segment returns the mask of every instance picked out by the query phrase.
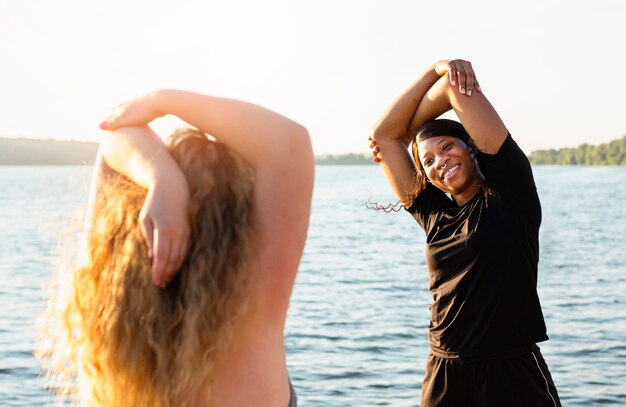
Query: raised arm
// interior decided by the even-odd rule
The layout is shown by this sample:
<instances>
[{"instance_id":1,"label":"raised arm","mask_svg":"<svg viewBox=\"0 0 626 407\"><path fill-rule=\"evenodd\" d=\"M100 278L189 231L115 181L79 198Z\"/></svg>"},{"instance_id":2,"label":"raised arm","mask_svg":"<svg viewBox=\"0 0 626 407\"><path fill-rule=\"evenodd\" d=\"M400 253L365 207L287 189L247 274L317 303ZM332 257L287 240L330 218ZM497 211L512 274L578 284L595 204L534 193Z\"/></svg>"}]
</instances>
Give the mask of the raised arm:
<instances>
[{"instance_id":1,"label":"raised arm","mask_svg":"<svg viewBox=\"0 0 626 407\"><path fill-rule=\"evenodd\" d=\"M506 137L507 131L498 115L482 93L471 64L463 60L440 60L431 66L405 91L397 98L383 115L375 127L371 145L376 161L381 163L386 176L395 193L403 203L407 204L406 199L412 187L416 169L407 148L411 140L422 125L453 108L468 132L480 150L489 153L496 153Z\"/></svg>"},{"instance_id":2,"label":"raised arm","mask_svg":"<svg viewBox=\"0 0 626 407\"><path fill-rule=\"evenodd\" d=\"M308 132L302 126L276 113L257 105L237 100L216 97L178 90L160 90L121 105L101 127L106 130L129 125L145 125L155 118L171 113L193 126L211 135L243 157L256 171L254 198L255 223L260 242L260 260L262 268L276 270L274 276L281 272L289 274L288 278L278 278L272 283L290 291L304 245L308 223L313 183L313 156Z\"/></svg>"},{"instance_id":3,"label":"raised arm","mask_svg":"<svg viewBox=\"0 0 626 407\"><path fill-rule=\"evenodd\" d=\"M496 153L506 138L508 132L501 119L482 91L472 93L472 88L477 84L472 66L468 61L455 60L451 61L440 61L435 64L435 70L441 77L424 95L410 125L413 134L424 124L428 121L435 118L449 110L453 109L475 144L480 151L491 154ZM459 80L465 78L464 84ZM453 82L454 77L460 78Z\"/></svg>"},{"instance_id":4,"label":"raised arm","mask_svg":"<svg viewBox=\"0 0 626 407\"><path fill-rule=\"evenodd\" d=\"M440 77L435 70L434 65L418 77L418 79L395 100L383 114L375 126L372 138L376 161L381 163L384 172L392 188L398 197L404 204L408 204L407 197L411 189L415 175L416 168L407 148L414 134L410 126L425 95L431 87Z\"/></svg>"},{"instance_id":5,"label":"raised arm","mask_svg":"<svg viewBox=\"0 0 626 407\"><path fill-rule=\"evenodd\" d=\"M102 140L94 172L90 202L91 209L97 203L100 186L106 179L106 175L113 170L128 177L139 185L147 189L148 193L140 215L140 221L147 244L149 256L153 258L152 282L162 287L172 278L186 256L190 229L188 222L189 191L186 179L161 139L147 126L141 127L124 127L110 132Z\"/></svg>"}]
</instances>

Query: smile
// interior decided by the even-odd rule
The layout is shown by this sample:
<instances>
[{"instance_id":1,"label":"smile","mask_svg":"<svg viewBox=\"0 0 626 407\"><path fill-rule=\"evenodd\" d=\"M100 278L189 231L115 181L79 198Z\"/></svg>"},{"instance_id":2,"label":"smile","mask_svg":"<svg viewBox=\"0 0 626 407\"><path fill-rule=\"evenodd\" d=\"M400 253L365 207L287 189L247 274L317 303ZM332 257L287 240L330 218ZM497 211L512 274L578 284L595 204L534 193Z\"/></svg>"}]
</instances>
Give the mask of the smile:
<instances>
[{"instance_id":1,"label":"smile","mask_svg":"<svg viewBox=\"0 0 626 407\"><path fill-rule=\"evenodd\" d=\"M442 178L447 178L453 175L458 169L460 165L461 164L456 164L456 165L450 168L444 172Z\"/></svg>"}]
</instances>

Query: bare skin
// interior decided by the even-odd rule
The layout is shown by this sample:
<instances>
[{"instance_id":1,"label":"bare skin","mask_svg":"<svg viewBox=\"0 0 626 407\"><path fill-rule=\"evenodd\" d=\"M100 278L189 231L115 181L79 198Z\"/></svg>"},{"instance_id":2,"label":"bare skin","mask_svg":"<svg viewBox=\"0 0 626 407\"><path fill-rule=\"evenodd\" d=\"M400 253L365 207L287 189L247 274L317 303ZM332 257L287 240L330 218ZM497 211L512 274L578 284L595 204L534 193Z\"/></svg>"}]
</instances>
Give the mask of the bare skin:
<instances>
[{"instance_id":1,"label":"bare skin","mask_svg":"<svg viewBox=\"0 0 626 407\"><path fill-rule=\"evenodd\" d=\"M468 146L457 138L449 136L438 136L421 141L418 145L418 150L420 154L420 161L427 177L435 187L452 195L457 204L462 205L469 201L481 188L482 181L476 170L476 164L468 152Z\"/></svg>"},{"instance_id":2,"label":"bare skin","mask_svg":"<svg viewBox=\"0 0 626 407\"><path fill-rule=\"evenodd\" d=\"M417 80L394 101L376 124L373 134L369 139L375 162L380 162L384 172L392 188L400 200L406 205L407 200L417 169L407 148L419 128L427 122L452 109L457 115L478 149L484 153L493 154L497 152L506 138L507 130L497 113L482 92L472 66L468 61L458 60L442 60L435 63L419 76ZM437 185L439 180L435 177L431 179L435 173L430 174L422 158L425 154L440 155L439 160L433 164L436 171L442 169L435 166L439 161L442 166L449 157L433 148L437 143L419 144L420 160L430 181L444 191L452 193L457 204L462 205L479 191L480 178L476 173L460 172L459 183L471 187L466 190L447 190L444 184ZM454 152L465 155L462 161L471 160L466 146L464 152ZM456 159L461 160L460 155Z\"/></svg>"},{"instance_id":3,"label":"bare skin","mask_svg":"<svg viewBox=\"0 0 626 407\"><path fill-rule=\"evenodd\" d=\"M245 102L174 90L161 90L120 105L100 127L110 131L101 144L102 172L108 167L125 175L149 190L142 212L142 220L148 245L153 249L153 283L164 287L173 277L186 254L189 236L188 216L189 192L184 178L163 143L147 124L157 117L172 114L216 138L242 156L256 171L253 199L254 225L259 244L254 260L257 285L254 294L252 310L236 327L232 345L219 368L211 390L213 396L207 405L202 394L189 395L195 406L285 406L290 401L283 336L288 305L306 238L313 185L313 157L308 131L295 122L261 107ZM101 180L95 179L95 189Z\"/></svg>"}]
</instances>

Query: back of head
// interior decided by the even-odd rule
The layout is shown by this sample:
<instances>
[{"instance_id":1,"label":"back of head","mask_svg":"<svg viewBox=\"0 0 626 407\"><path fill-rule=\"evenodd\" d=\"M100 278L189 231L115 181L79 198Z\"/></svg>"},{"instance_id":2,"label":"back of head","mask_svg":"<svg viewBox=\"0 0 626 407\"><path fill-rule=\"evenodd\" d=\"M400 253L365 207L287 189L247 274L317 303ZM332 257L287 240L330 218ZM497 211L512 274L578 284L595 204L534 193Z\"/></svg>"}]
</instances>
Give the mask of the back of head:
<instances>
[{"instance_id":1,"label":"back of head","mask_svg":"<svg viewBox=\"0 0 626 407\"><path fill-rule=\"evenodd\" d=\"M168 147L186 177L191 193L190 217L191 233L191 248L183 266L164 290L151 284L151 264L138 219L147 191L118 174L108 181L95 210L94 223L87 236L87 263L75 271L61 315L65 329L65 339L70 350L72 368L79 368L80 396L89 405L116 406L184 406L189 402L188 398L210 385L218 362L229 342L235 323L245 308L250 288L249 262L254 243L251 221L254 174L246 163L223 145L192 129L176 131L169 139ZM67 370L67 366L56 369Z\"/></svg>"}]
</instances>

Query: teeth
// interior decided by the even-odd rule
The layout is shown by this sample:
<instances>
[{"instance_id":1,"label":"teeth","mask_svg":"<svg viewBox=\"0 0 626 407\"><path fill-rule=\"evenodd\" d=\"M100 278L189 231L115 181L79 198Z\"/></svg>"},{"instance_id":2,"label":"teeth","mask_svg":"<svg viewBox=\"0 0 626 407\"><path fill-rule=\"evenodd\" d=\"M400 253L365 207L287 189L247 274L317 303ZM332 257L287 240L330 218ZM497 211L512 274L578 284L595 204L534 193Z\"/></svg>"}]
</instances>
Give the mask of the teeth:
<instances>
[{"instance_id":1,"label":"teeth","mask_svg":"<svg viewBox=\"0 0 626 407\"><path fill-rule=\"evenodd\" d=\"M459 164L458 164L453 167L449 169L444 173L444 177L448 175L457 168L458 168Z\"/></svg>"}]
</instances>

